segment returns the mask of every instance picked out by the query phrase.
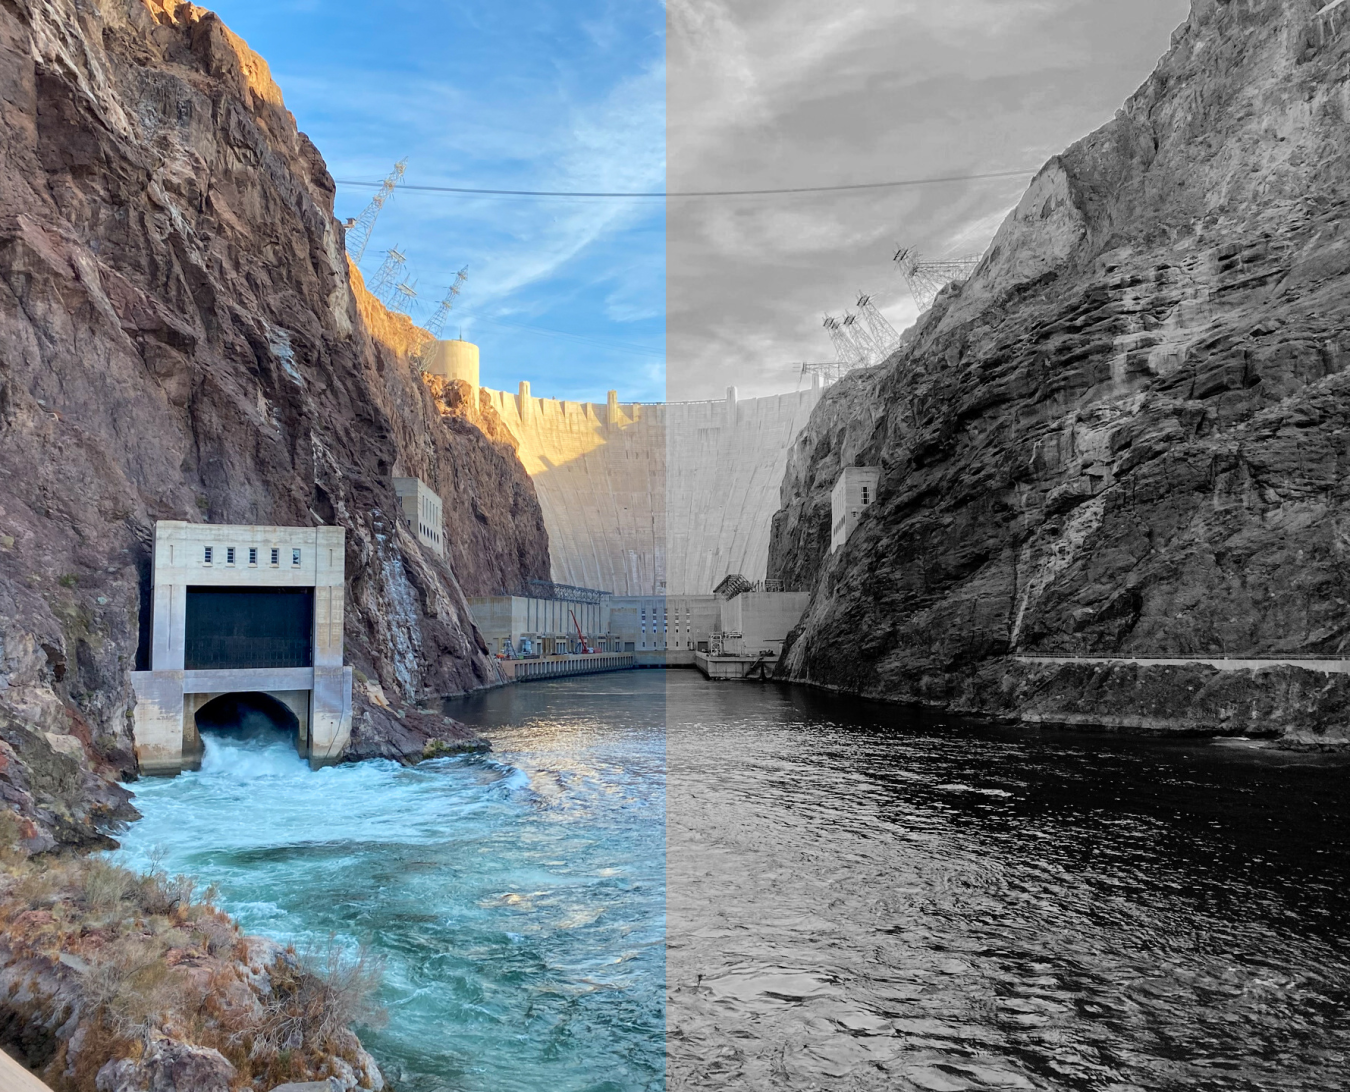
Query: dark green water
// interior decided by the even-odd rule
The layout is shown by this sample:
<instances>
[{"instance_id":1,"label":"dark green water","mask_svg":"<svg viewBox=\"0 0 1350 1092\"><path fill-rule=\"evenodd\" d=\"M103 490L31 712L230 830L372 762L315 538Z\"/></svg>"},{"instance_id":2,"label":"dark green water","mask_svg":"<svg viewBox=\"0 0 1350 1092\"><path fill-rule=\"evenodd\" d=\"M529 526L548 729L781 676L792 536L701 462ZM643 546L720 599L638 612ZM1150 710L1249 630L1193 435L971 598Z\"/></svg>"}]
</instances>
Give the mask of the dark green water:
<instances>
[{"instance_id":1,"label":"dark green water","mask_svg":"<svg viewBox=\"0 0 1350 1092\"><path fill-rule=\"evenodd\" d=\"M1350 766L1341 758L1294 755L1223 744L994 728L802 691L739 684L713 688L672 671L667 695L668 1077L670 1089L968 1089L1177 1090L1325 1090L1350 1088Z\"/></svg>"}]
</instances>

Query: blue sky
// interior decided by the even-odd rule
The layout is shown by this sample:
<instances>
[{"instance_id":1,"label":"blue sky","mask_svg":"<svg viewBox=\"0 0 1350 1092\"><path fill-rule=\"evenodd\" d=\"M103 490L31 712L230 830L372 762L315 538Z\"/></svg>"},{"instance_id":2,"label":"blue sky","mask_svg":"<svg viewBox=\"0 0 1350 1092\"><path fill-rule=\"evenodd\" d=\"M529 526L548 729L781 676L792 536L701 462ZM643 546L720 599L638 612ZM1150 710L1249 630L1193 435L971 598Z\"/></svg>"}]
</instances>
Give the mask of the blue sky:
<instances>
[{"instance_id":1,"label":"blue sky","mask_svg":"<svg viewBox=\"0 0 1350 1092\"><path fill-rule=\"evenodd\" d=\"M218 0L211 7L267 61L301 129L316 143L336 179L379 180L406 155L408 183L514 189L661 191L665 183L665 8L653 0L528 0L506 4L489 0ZM425 321L461 265L470 275L447 329L481 345L483 385L512 391L525 378L537 395L603 401L608 388L618 387L622 401L665 398L665 217L663 201L497 198L428 195L400 192L382 211L361 268L370 275L389 246L403 250L420 296L412 317ZM358 215L374 191L338 185L338 218Z\"/></svg>"}]
</instances>

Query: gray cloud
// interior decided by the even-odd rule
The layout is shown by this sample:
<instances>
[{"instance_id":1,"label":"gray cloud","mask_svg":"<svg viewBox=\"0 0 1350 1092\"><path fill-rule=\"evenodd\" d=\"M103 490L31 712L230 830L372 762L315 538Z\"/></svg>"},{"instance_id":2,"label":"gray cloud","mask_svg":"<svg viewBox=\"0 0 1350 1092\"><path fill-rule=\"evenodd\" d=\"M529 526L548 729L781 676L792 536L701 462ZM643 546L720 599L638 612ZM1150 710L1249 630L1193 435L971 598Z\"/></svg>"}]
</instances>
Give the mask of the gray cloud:
<instances>
[{"instance_id":1,"label":"gray cloud","mask_svg":"<svg viewBox=\"0 0 1350 1092\"><path fill-rule=\"evenodd\" d=\"M669 0L667 49L667 185L670 190L826 185L963 174L1035 166L1105 121L1148 74L1189 7L1186 0L856 0L845 7L797 0ZM670 200L667 215L667 391L671 399L716 397L733 381L745 395L774 393L797 386L800 362L833 357L820 317L851 305L859 290L868 290L898 329L912 322L917 312L890 259L898 242L912 243L933 256L981 251L1026 184L1024 180L990 180L919 188L785 198Z\"/></svg>"}]
</instances>

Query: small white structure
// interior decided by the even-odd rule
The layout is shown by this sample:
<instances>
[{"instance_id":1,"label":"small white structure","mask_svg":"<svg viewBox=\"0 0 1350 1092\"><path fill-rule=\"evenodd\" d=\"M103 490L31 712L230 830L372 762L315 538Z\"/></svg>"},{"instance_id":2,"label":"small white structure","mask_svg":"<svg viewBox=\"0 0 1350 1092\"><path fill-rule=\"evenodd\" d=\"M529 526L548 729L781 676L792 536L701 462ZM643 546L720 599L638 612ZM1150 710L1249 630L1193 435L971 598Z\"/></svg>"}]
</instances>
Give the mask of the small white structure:
<instances>
[{"instance_id":1,"label":"small white structure","mask_svg":"<svg viewBox=\"0 0 1350 1092\"><path fill-rule=\"evenodd\" d=\"M787 635L798 623L809 604L810 594L806 592L767 592L753 591L743 593L721 603L722 651L727 655L753 659L764 653L776 658L780 655Z\"/></svg>"},{"instance_id":2,"label":"small white structure","mask_svg":"<svg viewBox=\"0 0 1350 1092\"><path fill-rule=\"evenodd\" d=\"M438 555L444 557L445 551L442 499L418 477L395 477L393 482L405 523L423 545Z\"/></svg>"},{"instance_id":3,"label":"small white structure","mask_svg":"<svg viewBox=\"0 0 1350 1092\"><path fill-rule=\"evenodd\" d=\"M846 467L841 471L832 492L831 554L840 548L849 538L865 511L875 501L880 472L878 467Z\"/></svg>"},{"instance_id":4,"label":"small white structure","mask_svg":"<svg viewBox=\"0 0 1350 1092\"><path fill-rule=\"evenodd\" d=\"M565 655L576 651L578 626L589 646L601 651L622 651L622 647L613 650L607 637L610 616L609 597L596 595L593 599L581 600L514 595L470 596L469 602L477 628L493 653L519 652L523 639L529 639L534 652L541 655Z\"/></svg>"},{"instance_id":5,"label":"small white structure","mask_svg":"<svg viewBox=\"0 0 1350 1092\"><path fill-rule=\"evenodd\" d=\"M197 524L178 521L158 521L153 550L150 670L130 673L136 697L133 728L137 761L143 773L175 773L195 763L201 751L195 714L212 699L225 694L264 694L286 706L297 719L297 747L316 766L338 760L349 739L352 715L352 668L343 666L344 561L345 531L340 527L307 528Z\"/></svg>"}]
</instances>

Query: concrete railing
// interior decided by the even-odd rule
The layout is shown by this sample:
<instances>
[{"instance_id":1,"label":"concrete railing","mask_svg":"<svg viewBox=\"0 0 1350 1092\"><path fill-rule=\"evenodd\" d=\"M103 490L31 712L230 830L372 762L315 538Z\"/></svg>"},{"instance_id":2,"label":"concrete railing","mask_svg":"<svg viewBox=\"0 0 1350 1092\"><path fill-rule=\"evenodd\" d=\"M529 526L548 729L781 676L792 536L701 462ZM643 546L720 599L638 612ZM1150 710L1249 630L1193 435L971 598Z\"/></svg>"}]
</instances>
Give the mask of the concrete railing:
<instances>
[{"instance_id":1,"label":"concrete railing","mask_svg":"<svg viewBox=\"0 0 1350 1092\"><path fill-rule=\"evenodd\" d=\"M552 678L632 669L635 665L634 653L598 653L589 654L543 657L536 659L503 660L497 662L509 680L518 682L544 678Z\"/></svg>"},{"instance_id":2,"label":"concrete railing","mask_svg":"<svg viewBox=\"0 0 1350 1092\"><path fill-rule=\"evenodd\" d=\"M0 1048L0 1087L10 1092L52 1092L49 1086Z\"/></svg>"}]
</instances>

